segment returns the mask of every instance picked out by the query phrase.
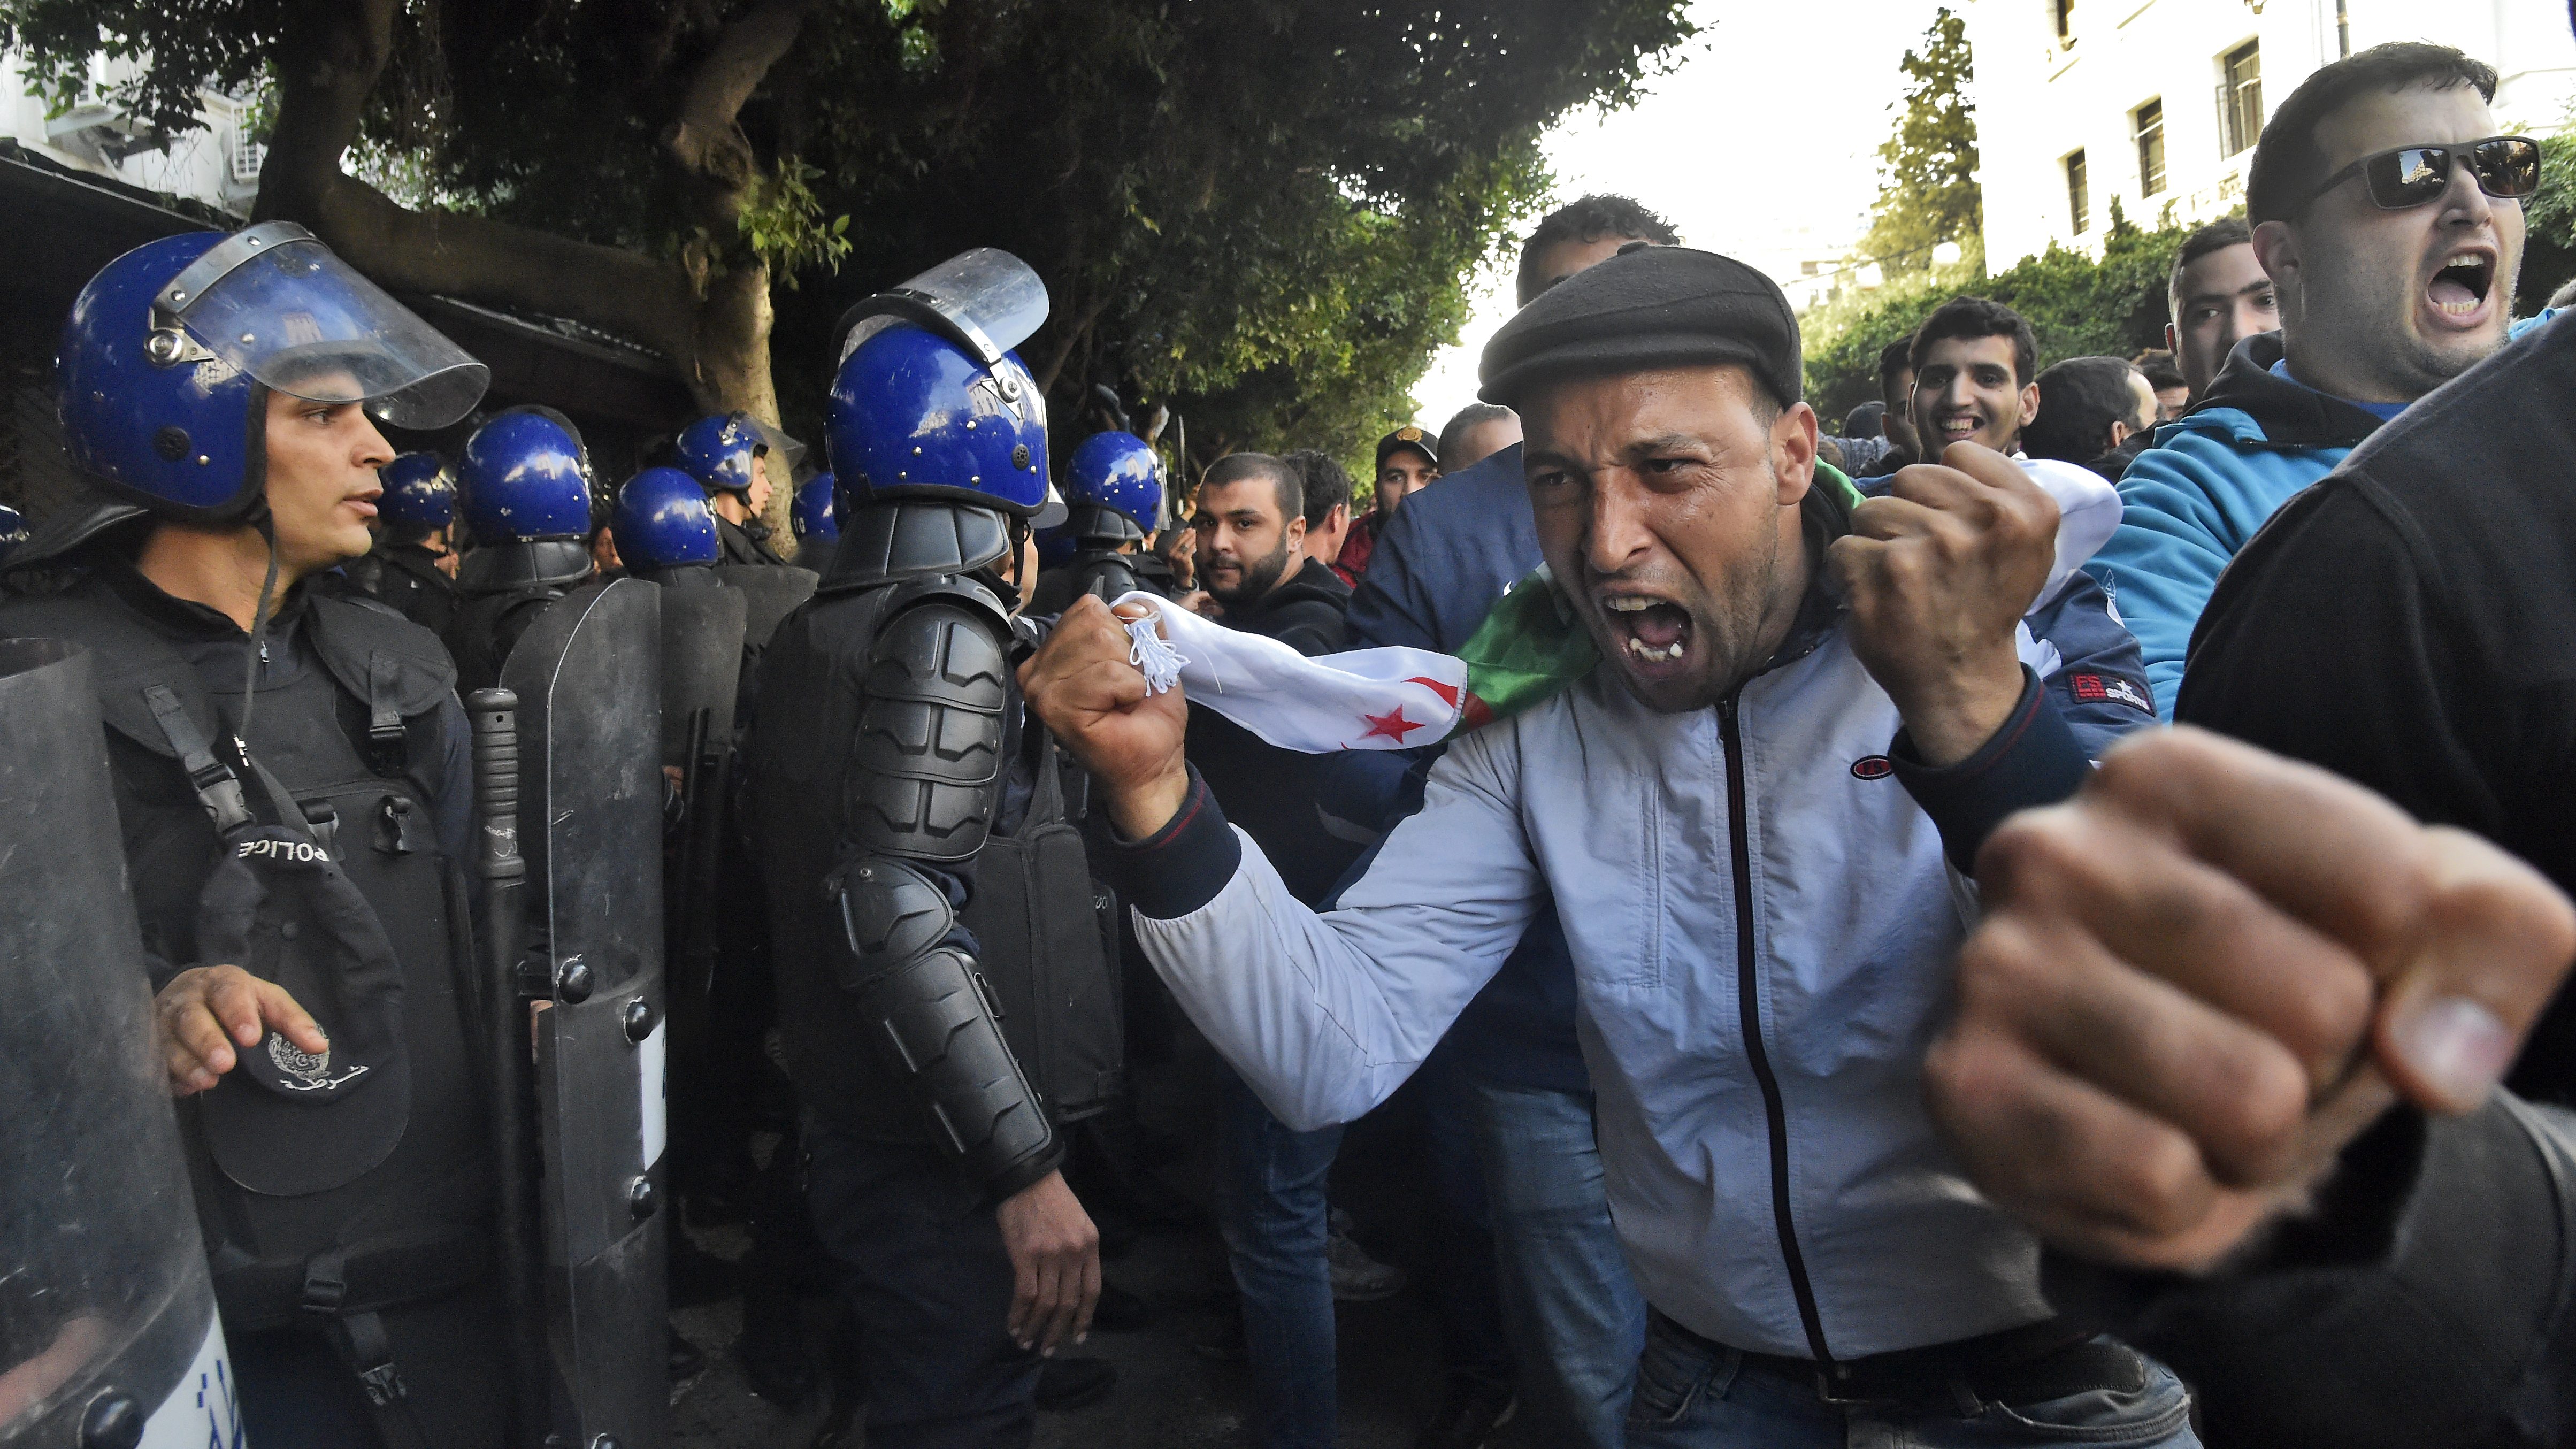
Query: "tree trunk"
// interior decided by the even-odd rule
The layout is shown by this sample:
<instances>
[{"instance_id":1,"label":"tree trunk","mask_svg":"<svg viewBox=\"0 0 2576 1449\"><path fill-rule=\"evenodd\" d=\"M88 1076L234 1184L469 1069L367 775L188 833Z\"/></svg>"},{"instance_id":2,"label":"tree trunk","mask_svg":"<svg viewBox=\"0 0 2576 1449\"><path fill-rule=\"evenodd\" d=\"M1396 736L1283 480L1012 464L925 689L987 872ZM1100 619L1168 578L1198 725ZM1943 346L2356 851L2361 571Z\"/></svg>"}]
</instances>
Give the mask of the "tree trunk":
<instances>
[{"instance_id":1,"label":"tree trunk","mask_svg":"<svg viewBox=\"0 0 2576 1449\"><path fill-rule=\"evenodd\" d=\"M771 0L731 23L693 79L682 115L663 143L684 176L688 222L716 241L684 261L669 261L464 214L407 209L341 169L340 158L355 140L367 100L390 56L396 0L314 0L300 8L277 52L278 111L253 218L297 220L381 286L566 317L629 338L666 356L701 407L711 411L744 410L775 426L779 418L768 347L772 319L767 266L744 253L718 267L714 253L733 245L741 205L758 178L758 162L734 120L762 76L791 45L805 12L803 0Z\"/></svg>"}]
</instances>

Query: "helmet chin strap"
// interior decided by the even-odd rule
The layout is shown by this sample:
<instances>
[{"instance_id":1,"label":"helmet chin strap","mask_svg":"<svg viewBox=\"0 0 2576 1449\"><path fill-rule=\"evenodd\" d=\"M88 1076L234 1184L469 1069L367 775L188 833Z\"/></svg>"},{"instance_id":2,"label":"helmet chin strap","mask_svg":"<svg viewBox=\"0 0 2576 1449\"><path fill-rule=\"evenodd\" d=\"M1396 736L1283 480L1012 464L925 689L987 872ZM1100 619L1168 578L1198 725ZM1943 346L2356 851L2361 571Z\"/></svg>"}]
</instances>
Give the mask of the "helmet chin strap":
<instances>
[{"instance_id":1,"label":"helmet chin strap","mask_svg":"<svg viewBox=\"0 0 2576 1449\"><path fill-rule=\"evenodd\" d=\"M246 677L242 711L237 730L236 744L244 758L248 758L247 736L256 701L262 666L266 653L266 638L281 568L273 515L263 505L259 508L253 521L265 544L267 557L265 576L256 604L250 635L250 647L246 654Z\"/></svg>"}]
</instances>

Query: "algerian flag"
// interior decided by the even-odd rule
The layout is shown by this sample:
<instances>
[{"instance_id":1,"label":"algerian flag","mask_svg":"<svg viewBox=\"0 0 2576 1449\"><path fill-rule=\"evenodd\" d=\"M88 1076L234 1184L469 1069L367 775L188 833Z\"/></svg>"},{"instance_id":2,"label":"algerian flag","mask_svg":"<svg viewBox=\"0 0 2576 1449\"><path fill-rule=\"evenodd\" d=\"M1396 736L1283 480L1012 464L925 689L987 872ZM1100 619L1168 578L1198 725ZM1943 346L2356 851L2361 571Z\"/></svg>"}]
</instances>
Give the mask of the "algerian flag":
<instances>
[{"instance_id":1,"label":"algerian flag","mask_svg":"<svg viewBox=\"0 0 2576 1449\"><path fill-rule=\"evenodd\" d=\"M1543 566L1507 591L1457 656L1403 646L1369 648L1310 658L1274 639L1233 629L1175 607L1150 592L1130 592L1114 602L1145 604L1152 614L1129 625L1132 658L1158 693L1179 682L1192 702L1205 705L1278 747L1310 754L1352 749L1399 749L1427 745L1533 707L1594 670L1600 657L1594 640ZM2060 503L2057 561L2032 610L2052 601L2116 527L2121 510L2115 489L2088 469L2022 459L2026 471ZM1856 505L1861 495L1842 472L1819 462L1814 480Z\"/></svg>"}]
</instances>

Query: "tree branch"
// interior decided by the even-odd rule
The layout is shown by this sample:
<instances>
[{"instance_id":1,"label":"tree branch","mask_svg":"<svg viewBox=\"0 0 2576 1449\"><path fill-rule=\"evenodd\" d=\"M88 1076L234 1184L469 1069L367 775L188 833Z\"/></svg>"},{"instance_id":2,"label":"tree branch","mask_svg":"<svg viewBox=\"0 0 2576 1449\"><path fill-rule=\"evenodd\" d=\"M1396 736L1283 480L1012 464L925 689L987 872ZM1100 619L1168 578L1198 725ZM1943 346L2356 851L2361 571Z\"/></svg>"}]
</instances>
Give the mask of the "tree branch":
<instances>
[{"instance_id":1,"label":"tree branch","mask_svg":"<svg viewBox=\"0 0 2576 1449\"><path fill-rule=\"evenodd\" d=\"M786 55L802 28L813 0L765 0L722 28L715 46L694 72L676 118L665 131L662 144L684 172L704 179L720 199L729 200L749 186L758 174L758 160L738 123L739 112L771 69Z\"/></svg>"}]
</instances>

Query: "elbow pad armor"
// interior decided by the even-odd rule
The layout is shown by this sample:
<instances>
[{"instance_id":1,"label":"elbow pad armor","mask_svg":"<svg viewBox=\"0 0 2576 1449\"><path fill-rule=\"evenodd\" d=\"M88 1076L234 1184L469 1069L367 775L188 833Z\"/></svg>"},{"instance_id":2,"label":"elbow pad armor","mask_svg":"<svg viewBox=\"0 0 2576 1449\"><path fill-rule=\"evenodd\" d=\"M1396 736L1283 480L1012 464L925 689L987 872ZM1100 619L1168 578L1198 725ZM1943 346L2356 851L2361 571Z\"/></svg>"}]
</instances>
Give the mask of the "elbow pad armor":
<instances>
[{"instance_id":1,"label":"elbow pad armor","mask_svg":"<svg viewBox=\"0 0 2576 1449\"><path fill-rule=\"evenodd\" d=\"M848 950L840 978L890 1066L919 1097L933 1124L935 1137L973 1180L996 1199L1017 1191L1052 1168L1058 1156L1056 1134L1046 1109L1002 1035L999 1013L972 956L956 942L956 911L941 883L909 862L875 855L854 861L829 883L839 902Z\"/></svg>"}]
</instances>

